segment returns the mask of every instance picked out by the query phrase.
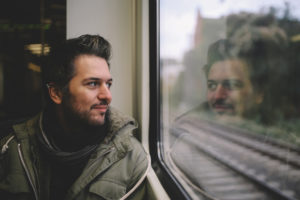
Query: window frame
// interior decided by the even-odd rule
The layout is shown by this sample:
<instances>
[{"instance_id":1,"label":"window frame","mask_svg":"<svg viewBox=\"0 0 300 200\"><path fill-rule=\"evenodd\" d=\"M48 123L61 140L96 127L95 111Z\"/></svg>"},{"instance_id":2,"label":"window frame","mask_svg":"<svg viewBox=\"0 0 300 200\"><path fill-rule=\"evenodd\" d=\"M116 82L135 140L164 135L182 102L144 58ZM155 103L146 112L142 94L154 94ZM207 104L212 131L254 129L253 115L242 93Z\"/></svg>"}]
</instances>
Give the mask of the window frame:
<instances>
[{"instance_id":1,"label":"window frame","mask_svg":"<svg viewBox=\"0 0 300 200\"><path fill-rule=\"evenodd\" d=\"M149 119L150 117L149 126L149 147L152 160L152 166L161 183L171 199L191 199L190 195L187 192L181 185L169 168L164 160L162 152L163 152L163 144L161 140L162 129L160 125L161 125L161 87L160 80L161 82L160 71L160 20L160 0L156 0L152 1L149 1L149 57L150 57L149 61L150 67L149 71L150 77L149 81L150 97L150 108Z\"/></svg>"}]
</instances>

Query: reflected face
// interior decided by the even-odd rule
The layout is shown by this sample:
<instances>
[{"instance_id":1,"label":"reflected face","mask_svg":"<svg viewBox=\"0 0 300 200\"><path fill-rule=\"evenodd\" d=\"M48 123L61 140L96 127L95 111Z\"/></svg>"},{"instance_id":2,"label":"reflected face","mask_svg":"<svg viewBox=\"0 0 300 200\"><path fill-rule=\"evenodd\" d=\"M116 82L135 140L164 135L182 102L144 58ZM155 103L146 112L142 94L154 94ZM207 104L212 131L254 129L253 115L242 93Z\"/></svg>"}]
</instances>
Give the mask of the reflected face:
<instances>
[{"instance_id":1,"label":"reflected face","mask_svg":"<svg viewBox=\"0 0 300 200\"><path fill-rule=\"evenodd\" d=\"M67 117L76 119L89 125L96 126L105 124L105 117L108 107L112 100L110 88L112 83L112 80L108 65L105 59L96 56L90 55L81 55L75 59L74 64L75 69L75 73L74 77L70 80L69 85L69 89L68 94L63 96L62 101L65 116Z\"/></svg>"},{"instance_id":2,"label":"reflected face","mask_svg":"<svg viewBox=\"0 0 300 200\"><path fill-rule=\"evenodd\" d=\"M208 103L210 107L215 113L229 115L235 115L244 116L248 113L262 101L262 96L256 94L251 83L249 75L249 71L246 63L239 59L231 59L217 62L212 65L208 75L207 87L208 87L207 93Z\"/></svg>"}]
</instances>

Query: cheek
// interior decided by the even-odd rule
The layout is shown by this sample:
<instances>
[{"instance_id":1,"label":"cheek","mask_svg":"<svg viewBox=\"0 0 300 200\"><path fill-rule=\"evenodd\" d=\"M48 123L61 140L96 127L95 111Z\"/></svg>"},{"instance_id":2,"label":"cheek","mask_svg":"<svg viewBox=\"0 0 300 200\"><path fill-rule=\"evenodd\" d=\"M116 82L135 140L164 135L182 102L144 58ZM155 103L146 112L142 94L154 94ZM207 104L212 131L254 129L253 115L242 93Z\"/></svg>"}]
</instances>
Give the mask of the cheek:
<instances>
[{"instance_id":1,"label":"cheek","mask_svg":"<svg viewBox=\"0 0 300 200\"><path fill-rule=\"evenodd\" d=\"M244 94L240 91L235 91L237 92L233 92L228 96L232 97L230 98L233 99L237 102L242 102L248 97L244 96L246 95Z\"/></svg>"},{"instance_id":2,"label":"cheek","mask_svg":"<svg viewBox=\"0 0 300 200\"><path fill-rule=\"evenodd\" d=\"M241 91L241 95L240 93L241 98L244 102L248 102L253 100L253 95L254 97L253 90L250 88L245 89L247 90Z\"/></svg>"},{"instance_id":3,"label":"cheek","mask_svg":"<svg viewBox=\"0 0 300 200\"><path fill-rule=\"evenodd\" d=\"M235 94L234 98L233 98L235 102L235 103L239 110L241 110L241 112L252 104L252 95L248 92L240 92L236 94Z\"/></svg>"},{"instance_id":4,"label":"cheek","mask_svg":"<svg viewBox=\"0 0 300 200\"><path fill-rule=\"evenodd\" d=\"M82 107L88 107L92 105L90 104L93 104L95 98L93 94L92 93L84 92L78 92L76 96L73 100L73 101L77 106Z\"/></svg>"},{"instance_id":5,"label":"cheek","mask_svg":"<svg viewBox=\"0 0 300 200\"><path fill-rule=\"evenodd\" d=\"M213 99L214 93L215 92L207 91L206 96L207 94L207 100L210 101Z\"/></svg>"}]
</instances>

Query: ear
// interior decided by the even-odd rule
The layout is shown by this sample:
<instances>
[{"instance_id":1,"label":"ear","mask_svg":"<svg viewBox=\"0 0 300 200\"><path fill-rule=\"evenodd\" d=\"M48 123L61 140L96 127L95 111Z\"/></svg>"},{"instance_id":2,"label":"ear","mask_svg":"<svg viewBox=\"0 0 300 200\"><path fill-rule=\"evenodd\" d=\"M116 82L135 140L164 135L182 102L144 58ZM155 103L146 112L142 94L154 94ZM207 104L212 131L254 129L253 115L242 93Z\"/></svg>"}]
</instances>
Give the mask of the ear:
<instances>
[{"instance_id":1,"label":"ear","mask_svg":"<svg viewBox=\"0 0 300 200\"><path fill-rule=\"evenodd\" d=\"M57 104L61 104L62 100L62 94L61 92L56 86L52 85L48 85L48 89L49 95L53 102Z\"/></svg>"}]
</instances>

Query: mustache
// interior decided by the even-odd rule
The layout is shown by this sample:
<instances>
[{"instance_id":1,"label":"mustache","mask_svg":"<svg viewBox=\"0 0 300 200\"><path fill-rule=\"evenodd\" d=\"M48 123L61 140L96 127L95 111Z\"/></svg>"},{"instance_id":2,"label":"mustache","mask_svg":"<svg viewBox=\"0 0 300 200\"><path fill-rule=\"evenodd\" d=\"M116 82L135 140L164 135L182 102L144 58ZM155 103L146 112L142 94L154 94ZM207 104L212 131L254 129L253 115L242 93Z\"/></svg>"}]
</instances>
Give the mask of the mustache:
<instances>
[{"instance_id":1,"label":"mustache","mask_svg":"<svg viewBox=\"0 0 300 200\"><path fill-rule=\"evenodd\" d=\"M224 101L226 100L220 99L219 99L214 102L212 104L213 107L221 106L227 108L232 109L235 107L231 104L229 104Z\"/></svg>"},{"instance_id":2,"label":"mustache","mask_svg":"<svg viewBox=\"0 0 300 200\"><path fill-rule=\"evenodd\" d=\"M92 105L92 109L93 108L97 106L103 105L108 106L109 104L106 100L102 100L101 102L100 100L100 103Z\"/></svg>"}]
</instances>

